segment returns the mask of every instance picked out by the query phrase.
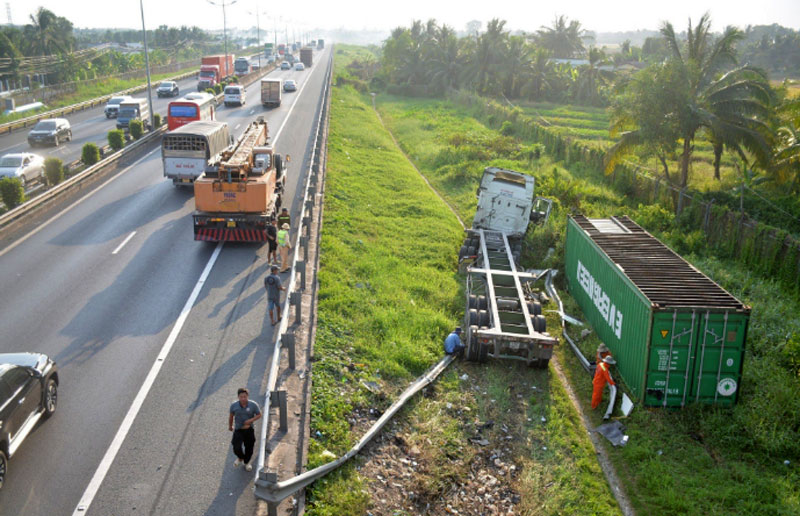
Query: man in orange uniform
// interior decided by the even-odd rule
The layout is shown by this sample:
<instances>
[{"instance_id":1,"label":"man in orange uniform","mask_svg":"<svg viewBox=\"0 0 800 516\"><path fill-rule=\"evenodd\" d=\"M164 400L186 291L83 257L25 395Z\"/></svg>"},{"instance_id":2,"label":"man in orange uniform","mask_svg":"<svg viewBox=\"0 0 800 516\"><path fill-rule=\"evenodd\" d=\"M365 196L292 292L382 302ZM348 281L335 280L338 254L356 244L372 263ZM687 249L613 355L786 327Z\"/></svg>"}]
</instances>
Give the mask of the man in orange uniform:
<instances>
[{"instance_id":1,"label":"man in orange uniform","mask_svg":"<svg viewBox=\"0 0 800 516\"><path fill-rule=\"evenodd\" d=\"M602 400L602 396L605 385L608 384L610 391L610 401L603 419L609 419L614 406L616 395L616 386L614 381L610 374L610 365L617 363L609 353L598 363L593 381L593 392L591 405L592 409L596 409L600 404Z\"/></svg>"}]
</instances>

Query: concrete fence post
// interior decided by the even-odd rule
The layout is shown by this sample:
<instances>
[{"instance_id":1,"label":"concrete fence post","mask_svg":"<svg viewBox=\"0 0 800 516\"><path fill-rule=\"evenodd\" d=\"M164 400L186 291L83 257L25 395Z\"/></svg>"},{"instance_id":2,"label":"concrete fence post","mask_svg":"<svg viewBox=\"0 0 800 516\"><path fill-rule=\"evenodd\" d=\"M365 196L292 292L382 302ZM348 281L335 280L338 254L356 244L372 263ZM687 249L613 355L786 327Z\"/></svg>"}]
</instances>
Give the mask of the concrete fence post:
<instances>
[{"instance_id":1,"label":"concrete fence post","mask_svg":"<svg viewBox=\"0 0 800 516\"><path fill-rule=\"evenodd\" d=\"M287 394L285 390L280 390L270 392L270 404L271 408L278 408L280 422L279 423L279 427L281 431L286 432L288 429L288 419L287 398Z\"/></svg>"},{"instance_id":2,"label":"concrete fence post","mask_svg":"<svg viewBox=\"0 0 800 516\"><path fill-rule=\"evenodd\" d=\"M299 291L295 291L291 293L290 302L295 306L296 310L295 320L299 323L301 321L302 307L301 298L302 300L302 293Z\"/></svg>"},{"instance_id":3,"label":"concrete fence post","mask_svg":"<svg viewBox=\"0 0 800 516\"><path fill-rule=\"evenodd\" d=\"M300 274L299 290L305 290L306 274L306 262L301 260L296 260L296 269Z\"/></svg>"},{"instance_id":4,"label":"concrete fence post","mask_svg":"<svg viewBox=\"0 0 800 516\"><path fill-rule=\"evenodd\" d=\"M287 350L288 356L289 369L294 370L296 366L296 361L295 348L296 338L294 333L290 332L283 335L281 340L284 346Z\"/></svg>"},{"instance_id":5,"label":"concrete fence post","mask_svg":"<svg viewBox=\"0 0 800 516\"><path fill-rule=\"evenodd\" d=\"M303 249L303 259L306 263L308 261L309 245L309 237L307 236L301 236L300 239L300 245Z\"/></svg>"}]
</instances>

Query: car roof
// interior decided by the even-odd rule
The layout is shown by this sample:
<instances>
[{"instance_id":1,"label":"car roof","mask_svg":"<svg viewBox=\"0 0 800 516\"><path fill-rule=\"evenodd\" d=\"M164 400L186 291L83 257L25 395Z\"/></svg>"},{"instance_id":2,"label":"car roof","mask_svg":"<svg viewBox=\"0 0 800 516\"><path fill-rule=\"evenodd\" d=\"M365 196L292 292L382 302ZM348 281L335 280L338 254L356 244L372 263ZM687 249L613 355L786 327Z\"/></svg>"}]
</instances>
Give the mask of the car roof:
<instances>
[{"instance_id":1,"label":"car roof","mask_svg":"<svg viewBox=\"0 0 800 516\"><path fill-rule=\"evenodd\" d=\"M32 157L39 157L35 154L31 153L8 153L3 155L2 154L2 158L10 157L14 158L19 157L19 158Z\"/></svg>"},{"instance_id":2,"label":"car roof","mask_svg":"<svg viewBox=\"0 0 800 516\"><path fill-rule=\"evenodd\" d=\"M40 360L46 359L46 355L40 353L23 352L19 353L4 353L0 354L0 368L4 365L13 365L29 367L35 367Z\"/></svg>"}]
</instances>

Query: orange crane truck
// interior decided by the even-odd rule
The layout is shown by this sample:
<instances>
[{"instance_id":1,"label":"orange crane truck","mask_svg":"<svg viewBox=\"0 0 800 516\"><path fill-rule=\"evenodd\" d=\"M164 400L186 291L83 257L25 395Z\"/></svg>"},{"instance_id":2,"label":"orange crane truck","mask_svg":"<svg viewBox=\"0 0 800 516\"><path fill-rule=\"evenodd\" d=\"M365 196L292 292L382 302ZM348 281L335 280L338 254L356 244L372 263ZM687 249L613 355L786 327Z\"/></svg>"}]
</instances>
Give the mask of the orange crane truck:
<instances>
[{"instance_id":1,"label":"orange crane truck","mask_svg":"<svg viewBox=\"0 0 800 516\"><path fill-rule=\"evenodd\" d=\"M280 208L285 183L286 171L284 160L280 154L276 154L268 143L268 123L260 118L250 124L238 141L221 153L219 159L208 167L202 176L194 182L195 211L193 215L195 240L204 241L265 242L267 238L267 226ZM287 154L285 161L291 159Z\"/></svg>"}]
</instances>

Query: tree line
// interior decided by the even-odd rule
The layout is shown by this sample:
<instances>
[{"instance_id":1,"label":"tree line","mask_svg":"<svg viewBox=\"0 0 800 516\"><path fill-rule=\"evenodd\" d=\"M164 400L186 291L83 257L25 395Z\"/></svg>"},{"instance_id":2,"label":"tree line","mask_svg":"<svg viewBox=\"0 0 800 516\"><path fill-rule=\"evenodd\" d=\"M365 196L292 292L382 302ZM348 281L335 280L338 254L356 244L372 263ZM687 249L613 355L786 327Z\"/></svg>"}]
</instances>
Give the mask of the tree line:
<instances>
[{"instance_id":1,"label":"tree line","mask_svg":"<svg viewBox=\"0 0 800 516\"><path fill-rule=\"evenodd\" d=\"M790 192L800 191L800 100L790 98L785 87L772 88L765 69L741 62L742 53L749 55L757 49L764 56L774 56L773 71L800 55L800 46L788 57L777 50L791 48L790 28L773 38L764 32L727 27L721 34L712 33L710 16L706 14L680 34L670 23L663 23L658 37L648 38L640 49L625 42L613 59L602 49L586 44L588 37L580 22L560 16L535 32L512 34L501 19L492 19L482 33L469 27L465 36L459 37L453 28L430 20L396 28L378 51L379 62L355 62L350 70L360 78L399 93L437 95L462 88L489 97L610 107L611 133L618 141L607 153L608 170L631 152L658 159L667 182L686 189L696 142L709 141L713 147L715 175L718 180L722 152L728 151L736 158L743 182L752 185L769 180L788 187ZM670 170L670 164L676 162L677 170Z\"/></svg>"}]
</instances>

